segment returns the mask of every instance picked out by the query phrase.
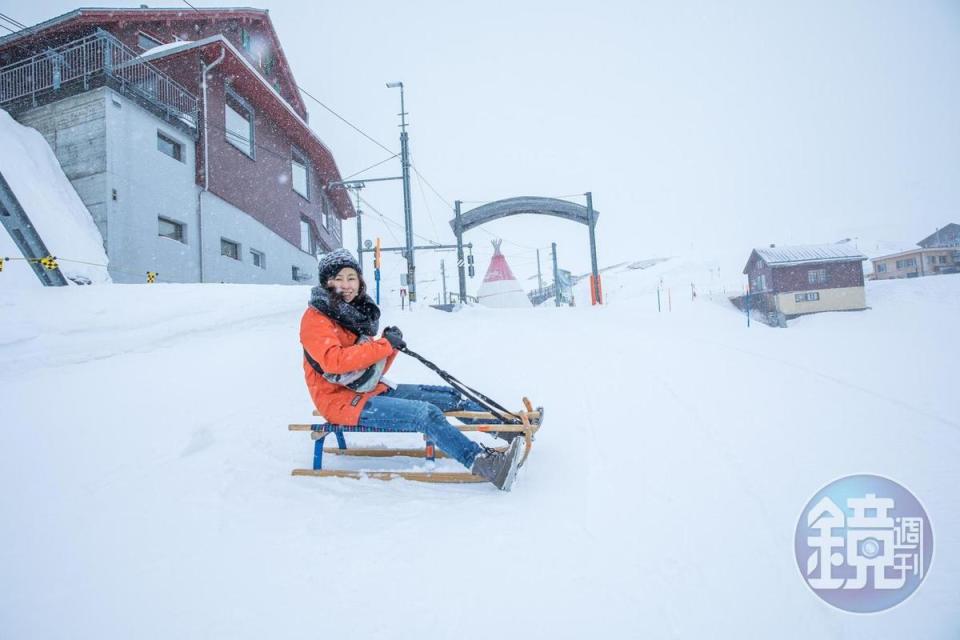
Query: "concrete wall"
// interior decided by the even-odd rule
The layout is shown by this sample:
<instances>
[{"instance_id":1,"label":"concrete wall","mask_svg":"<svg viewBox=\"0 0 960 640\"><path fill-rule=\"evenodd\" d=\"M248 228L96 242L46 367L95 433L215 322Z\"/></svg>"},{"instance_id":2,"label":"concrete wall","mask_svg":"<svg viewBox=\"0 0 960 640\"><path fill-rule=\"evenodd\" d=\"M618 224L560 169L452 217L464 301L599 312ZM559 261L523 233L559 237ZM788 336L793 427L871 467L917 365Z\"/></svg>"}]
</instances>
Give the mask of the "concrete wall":
<instances>
[{"instance_id":1,"label":"concrete wall","mask_svg":"<svg viewBox=\"0 0 960 640\"><path fill-rule=\"evenodd\" d=\"M859 310L866 308L865 293L865 287L855 287L818 289L819 301L812 301L796 302L794 292L777 294L776 299L777 309L787 315L795 315L827 311Z\"/></svg>"},{"instance_id":2,"label":"concrete wall","mask_svg":"<svg viewBox=\"0 0 960 640\"><path fill-rule=\"evenodd\" d=\"M195 145L192 134L160 119L131 100L107 88L105 97L107 172L110 197L107 206L111 231L108 244L112 277L116 283L145 283L147 271L159 272L158 282L198 282L200 277L197 209L199 189L195 183ZM184 243L158 235L158 220L160 216L184 224ZM182 161L175 160L157 148L158 131L182 145Z\"/></svg>"},{"instance_id":3,"label":"concrete wall","mask_svg":"<svg viewBox=\"0 0 960 640\"><path fill-rule=\"evenodd\" d=\"M102 236L109 256L109 228L107 210L108 195L106 154L105 89L97 89L16 114L16 119L22 124L38 130L47 140L61 165L65 174L90 212Z\"/></svg>"},{"instance_id":4,"label":"concrete wall","mask_svg":"<svg viewBox=\"0 0 960 640\"><path fill-rule=\"evenodd\" d=\"M317 258L302 251L241 210L210 192L202 192L201 199L204 246L204 282L235 282L269 284L317 284ZM240 244L240 259L236 260L221 254L221 237ZM266 268L254 267L251 248L265 254ZM292 279L292 268L295 264L310 279L297 282Z\"/></svg>"}]
</instances>

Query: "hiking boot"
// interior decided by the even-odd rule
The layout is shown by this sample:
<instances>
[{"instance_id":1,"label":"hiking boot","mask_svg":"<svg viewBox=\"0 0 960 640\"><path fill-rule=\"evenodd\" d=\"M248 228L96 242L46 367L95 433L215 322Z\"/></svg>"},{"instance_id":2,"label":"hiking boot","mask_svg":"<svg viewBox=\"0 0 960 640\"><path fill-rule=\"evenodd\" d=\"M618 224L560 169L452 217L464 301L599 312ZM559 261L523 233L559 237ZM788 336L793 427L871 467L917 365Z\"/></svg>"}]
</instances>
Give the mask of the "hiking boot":
<instances>
[{"instance_id":1,"label":"hiking boot","mask_svg":"<svg viewBox=\"0 0 960 640\"><path fill-rule=\"evenodd\" d=\"M514 438L505 452L501 452L484 447L484 451L477 455L472 465L471 472L490 481L499 489L509 492L515 479L521 458L523 439Z\"/></svg>"}]
</instances>

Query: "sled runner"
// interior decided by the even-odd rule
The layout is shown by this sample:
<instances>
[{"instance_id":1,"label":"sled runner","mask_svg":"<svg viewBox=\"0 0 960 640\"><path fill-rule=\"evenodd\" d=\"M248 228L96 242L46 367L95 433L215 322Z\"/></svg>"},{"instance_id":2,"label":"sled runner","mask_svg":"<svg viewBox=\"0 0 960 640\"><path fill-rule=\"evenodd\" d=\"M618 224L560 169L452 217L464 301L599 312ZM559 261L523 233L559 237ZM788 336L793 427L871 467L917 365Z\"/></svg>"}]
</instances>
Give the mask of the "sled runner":
<instances>
[{"instance_id":1,"label":"sled runner","mask_svg":"<svg viewBox=\"0 0 960 640\"><path fill-rule=\"evenodd\" d=\"M434 443L426 439L424 448L348 448L343 434L419 432L414 424L403 430L386 429L318 423L314 424L290 424L288 430L310 432L314 445L313 469L293 469L292 475L301 476L362 478L366 477L384 480L399 478L416 481L440 483L464 483L487 482L487 480L469 472L423 471L360 471L327 469L323 468L323 454L379 458L390 457L414 457L432 460L447 457L441 451L437 451ZM446 416L457 421L454 426L462 432L476 432L487 433L508 443L517 437L523 437L525 447L520 465L524 464L531 449L534 436L541 426L543 418L543 407L535 409L527 398L523 398L524 409L517 412L504 412L459 411L445 412ZM326 437L332 434L336 437L337 447L324 447ZM512 423L483 423L484 420L500 420L509 415ZM499 447L502 452L507 447Z\"/></svg>"}]
</instances>

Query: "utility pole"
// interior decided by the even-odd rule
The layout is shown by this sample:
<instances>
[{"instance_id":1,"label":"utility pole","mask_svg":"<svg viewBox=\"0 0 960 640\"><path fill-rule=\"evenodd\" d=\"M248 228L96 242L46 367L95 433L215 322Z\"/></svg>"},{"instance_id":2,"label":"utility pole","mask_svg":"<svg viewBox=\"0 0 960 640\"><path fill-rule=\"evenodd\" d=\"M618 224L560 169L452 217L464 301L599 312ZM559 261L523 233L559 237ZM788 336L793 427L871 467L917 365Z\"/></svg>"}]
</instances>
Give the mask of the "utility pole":
<instances>
[{"instance_id":1,"label":"utility pole","mask_svg":"<svg viewBox=\"0 0 960 640\"><path fill-rule=\"evenodd\" d=\"M552 249L553 275L554 281L555 304L558 308L560 305L560 288L558 272L557 255L557 246L555 242L552 242Z\"/></svg>"},{"instance_id":2,"label":"utility pole","mask_svg":"<svg viewBox=\"0 0 960 640\"><path fill-rule=\"evenodd\" d=\"M592 272L591 285L593 290L591 296L595 304L602 304L602 299L601 286L599 276L596 248L596 237L595 233L596 221L596 216L594 215L592 199L592 192L586 192L586 197L589 220L589 230L591 249L591 260Z\"/></svg>"},{"instance_id":3,"label":"utility pole","mask_svg":"<svg viewBox=\"0 0 960 640\"><path fill-rule=\"evenodd\" d=\"M357 255L361 273L363 270L363 251L362 228L360 202L360 186L355 186L357 201L356 209L357 225Z\"/></svg>"},{"instance_id":4,"label":"utility pole","mask_svg":"<svg viewBox=\"0 0 960 640\"><path fill-rule=\"evenodd\" d=\"M447 303L447 290L446 281L445 264L442 258L440 264L441 271L442 283L443 305Z\"/></svg>"},{"instance_id":5,"label":"utility pole","mask_svg":"<svg viewBox=\"0 0 960 640\"><path fill-rule=\"evenodd\" d=\"M542 292L543 286L542 281L540 259L540 250L538 249L536 250L537 260L537 265L538 291Z\"/></svg>"},{"instance_id":6,"label":"utility pole","mask_svg":"<svg viewBox=\"0 0 960 640\"><path fill-rule=\"evenodd\" d=\"M461 222L461 201L455 200L455 207L456 230L457 242L457 256L458 274L459 296L460 303L464 304L466 300L466 280L462 233Z\"/></svg>"},{"instance_id":7,"label":"utility pole","mask_svg":"<svg viewBox=\"0 0 960 640\"><path fill-rule=\"evenodd\" d=\"M412 307L416 299L415 265L412 223L412 207L410 191L410 175L409 148L404 98L404 86L402 81L386 83L388 88L399 88L401 97L401 152L403 191L406 248L407 272L407 278L409 290L409 301Z\"/></svg>"}]
</instances>

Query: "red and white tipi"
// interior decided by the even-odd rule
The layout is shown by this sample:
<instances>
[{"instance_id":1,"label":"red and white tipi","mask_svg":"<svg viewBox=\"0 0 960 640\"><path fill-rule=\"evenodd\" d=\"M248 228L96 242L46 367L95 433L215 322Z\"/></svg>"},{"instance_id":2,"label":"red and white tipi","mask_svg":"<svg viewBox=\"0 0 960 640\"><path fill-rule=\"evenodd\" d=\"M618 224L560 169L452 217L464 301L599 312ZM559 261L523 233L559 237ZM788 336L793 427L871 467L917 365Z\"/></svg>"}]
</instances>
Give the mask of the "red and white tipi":
<instances>
[{"instance_id":1,"label":"red and white tipi","mask_svg":"<svg viewBox=\"0 0 960 640\"><path fill-rule=\"evenodd\" d=\"M477 296L480 304L491 307L502 308L531 308L532 304L518 281L513 274L504 256L500 250L502 240L492 240L495 251L481 286L478 291Z\"/></svg>"}]
</instances>

